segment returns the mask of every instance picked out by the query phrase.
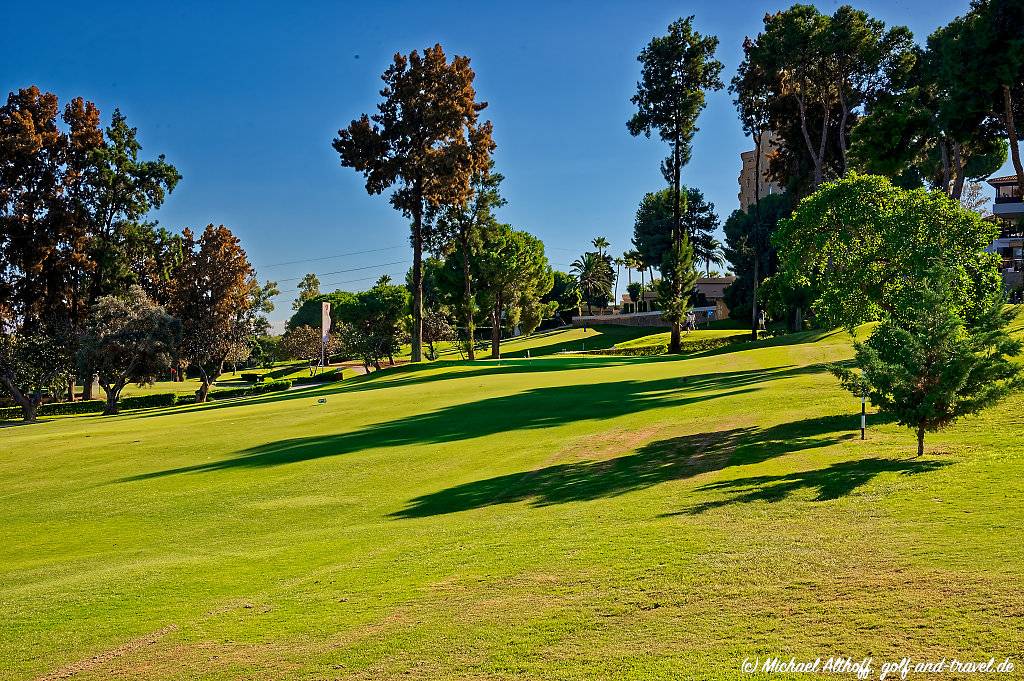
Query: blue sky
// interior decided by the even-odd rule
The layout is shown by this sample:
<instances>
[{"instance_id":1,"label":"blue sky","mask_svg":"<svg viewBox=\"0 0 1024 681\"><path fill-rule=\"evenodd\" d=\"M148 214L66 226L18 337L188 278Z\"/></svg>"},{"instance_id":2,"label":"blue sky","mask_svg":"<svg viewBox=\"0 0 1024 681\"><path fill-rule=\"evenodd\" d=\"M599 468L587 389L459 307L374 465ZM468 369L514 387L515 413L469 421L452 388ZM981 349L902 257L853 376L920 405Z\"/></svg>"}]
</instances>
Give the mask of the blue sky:
<instances>
[{"instance_id":1,"label":"blue sky","mask_svg":"<svg viewBox=\"0 0 1024 681\"><path fill-rule=\"evenodd\" d=\"M697 30L718 35L726 83L740 61L743 36L757 34L764 13L788 7L787 1L648 2L480 2L240 3L48 3L44 14L35 3L13 3L4 9L7 25L27 28L6 33L0 44L0 91L36 84L66 99L80 95L99 104L106 121L117 106L139 130L145 156L164 152L185 178L155 217L169 229L223 222L240 236L261 278L277 279L283 292L273 319L287 319L298 278L307 271L319 272L326 289L366 287L382 272L401 277L410 259L407 223L382 196L367 196L360 175L340 167L330 143L338 128L376 105L380 75L394 54L442 42L447 52L471 56L480 98L491 104L484 114L494 122L497 168L506 175L503 220L543 238L551 261L562 270L597 235L607 236L615 253L628 248L633 216L641 195L664 185L657 166L667 150L658 141L630 137L625 128L640 67L634 59L644 44L677 17L695 14ZM735 208L740 151L748 148L727 91L710 94L683 182L702 188L723 219ZM908 24L919 40L966 9L967 0L872 1L853 3L889 24ZM840 3L828 2L818 6L829 13Z\"/></svg>"}]
</instances>

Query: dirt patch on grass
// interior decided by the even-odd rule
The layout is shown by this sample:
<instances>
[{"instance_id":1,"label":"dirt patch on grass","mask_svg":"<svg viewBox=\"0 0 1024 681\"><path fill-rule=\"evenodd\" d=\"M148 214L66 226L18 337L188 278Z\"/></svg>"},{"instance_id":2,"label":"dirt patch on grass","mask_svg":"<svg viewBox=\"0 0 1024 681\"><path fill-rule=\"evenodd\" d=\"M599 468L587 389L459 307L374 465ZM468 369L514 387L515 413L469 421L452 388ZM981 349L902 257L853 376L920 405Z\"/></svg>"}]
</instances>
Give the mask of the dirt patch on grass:
<instances>
[{"instance_id":1,"label":"dirt patch on grass","mask_svg":"<svg viewBox=\"0 0 1024 681\"><path fill-rule=\"evenodd\" d=\"M91 671L97 667L108 663L116 659L130 654L158 643L162 638L178 629L177 625L172 624L132 640L115 648L105 651L87 659L69 665L49 674L37 677L37 681L49 681L69 678L81 673Z\"/></svg>"}]
</instances>

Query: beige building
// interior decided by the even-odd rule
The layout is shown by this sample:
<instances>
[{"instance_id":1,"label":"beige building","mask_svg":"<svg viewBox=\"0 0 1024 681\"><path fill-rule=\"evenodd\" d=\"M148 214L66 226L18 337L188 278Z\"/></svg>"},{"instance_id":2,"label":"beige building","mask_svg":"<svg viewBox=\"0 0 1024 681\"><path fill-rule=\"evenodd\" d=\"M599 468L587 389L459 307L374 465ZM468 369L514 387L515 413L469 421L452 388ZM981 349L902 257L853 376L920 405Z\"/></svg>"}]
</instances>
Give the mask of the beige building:
<instances>
[{"instance_id":1,"label":"beige building","mask_svg":"<svg viewBox=\"0 0 1024 681\"><path fill-rule=\"evenodd\" d=\"M768 195L782 193L783 188L768 179L767 174L769 156L778 142L774 135L763 135L758 149L741 153L741 170L738 179L740 189L738 196L741 210L745 212L754 204L756 196L755 191L755 180L757 161L756 153L760 155L760 168L761 172L759 193L762 198Z\"/></svg>"}]
</instances>

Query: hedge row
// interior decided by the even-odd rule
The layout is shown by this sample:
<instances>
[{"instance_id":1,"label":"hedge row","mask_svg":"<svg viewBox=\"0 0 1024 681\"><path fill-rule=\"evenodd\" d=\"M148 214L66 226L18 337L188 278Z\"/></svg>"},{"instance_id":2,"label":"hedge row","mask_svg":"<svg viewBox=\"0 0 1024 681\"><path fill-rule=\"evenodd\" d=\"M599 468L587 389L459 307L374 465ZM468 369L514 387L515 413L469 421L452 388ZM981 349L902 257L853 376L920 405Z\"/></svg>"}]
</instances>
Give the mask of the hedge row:
<instances>
[{"instance_id":1,"label":"hedge row","mask_svg":"<svg viewBox=\"0 0 1024 681\"><path fill-rule=\"evenodd\" d=\"M745 333L728 336L724 336L709 338L692 339L682 338L680 344L682 353L691 353L702 352L716 349L739 342L745 341L749 336ZM615 347L597 350L585 351L585 354L625 356L654 356L668 353L668 346L665 342L656 344L635 346Z\"/></svg>"},{"instance_id":2,"label":"hedge row","mask_svg":"<svg viewBox=\"0 0 1024 681\"><path fill-rule=\"evenodd\" d=\"M616 348L615 347L588 351L582 351L581 354L605 355L626 356L653 356L667 353L668 349L667 344L657 344Z\"/></svg>"},{"instance_id":3,"label":"hedge row","mask_svg":"<svg viewBox=\"0 0 1024 681\"><path fill-rule=\"evenodd\" d=\"M292 381L288 380L280 380L278 381L270 381L242 387L211 390L208 396L209 399L216 400L249 396L262 394L270 392L285 391L289 389L292 385Z\"/></svg>"},{"instance_id":4,"label":"hedge row","mask_svg":"<svg viewBox=\"0 0 1024 681\"><path fill-rule=\"evenodd\" d=\"M149 395L122 397L118 403L121 410L160 407L169 407L181 404L191 404L195 401L191 394L159 393ZM76 402L58 402L41 404L37 412L37 416L53 416L101 413L105 407L105 400L89 400ZM275 381L239 388L216 389L210 392L207 398L214 400L241 397L286 390L292 386L291 381ZM18 407L0 408L0 420L13 420L22 418L22 409Z\"/></svg>"},{"instance_id":5,"label":"hedge row","mask_svg":"<svg viewBox=\"0 0 1024 681\"><path fill-rule=\"evenodd\" d=\"M343 380L343 371L339 369L334 369L315 376L307 376L297 377L291 381L296 385L305 385L332 382Z\"/></svg>"}]
</instances>

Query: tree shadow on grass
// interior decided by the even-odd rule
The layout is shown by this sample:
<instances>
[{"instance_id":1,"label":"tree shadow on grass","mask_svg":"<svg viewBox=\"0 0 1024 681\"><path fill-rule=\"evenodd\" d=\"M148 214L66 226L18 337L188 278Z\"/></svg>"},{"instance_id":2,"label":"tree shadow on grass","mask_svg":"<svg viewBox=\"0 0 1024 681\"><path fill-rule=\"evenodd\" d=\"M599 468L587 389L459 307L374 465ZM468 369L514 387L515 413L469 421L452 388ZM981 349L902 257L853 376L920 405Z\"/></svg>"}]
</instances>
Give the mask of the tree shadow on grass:
<instances>
[{"instance_id":1,"label":"tree shadow on grass","mask_svg":"<svg viewBox=\"0 0 1024 681\"><path fill-rule=\"evenodd\" d=\"M686 510L666 515L698 515L714 509L736 504L762 501L775 503L802 490L816 490L815 502L833 500L847 495L856 489L866 484L879 474L889 472L912 475L938 470L948 465L948 462L930 460L866 458L858 460L835 463L823 469L771 476L756 476L716 482L701 486L700 491L724 492L730 496L720 500L702 503Z\"/></svg>"},{"instance_id":2,"label":"tree shadow on grass","mask_svg":"<svg viewBox=\"0 0 1024 681\"><path fill-rule=\"evenodd\" d=\"M823 370L816 366L714 373L645 381L630 380L536 388L515 394L458 404L414 416L377 423L351 432L322 436L286 439L250 448L229 459L137 475L121 481L156 478L174 474L208 472L243 467L262 467L280 465L377 448L455 442L501 433L554 427L575 421L602 420L655 408L673 407L747 393L763 382Z\"/></svg>"},{"instance_id":3,"label":"tree shadow on grass","mask_svg":"<svg viewBox=\"0 0 1024 681\"><path fill-rule=\"evenodd\" d=\"M843 415L809 419L765 428L739 428L672 438L647 444L631 454L608 460L567 463L471 482L412 499L406 508L391 515L397 518L416 518L458 512L500 504L529 501L534 507L615 496L669 481L686 479L702 473L737 465L757 463L798 451L828 446L857 436L852 431L841 432L855 425L855 417Z\"/></svg>"}]
</instances>

